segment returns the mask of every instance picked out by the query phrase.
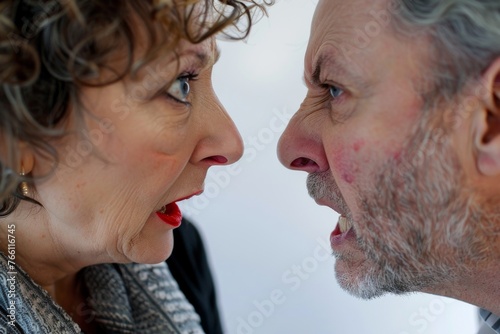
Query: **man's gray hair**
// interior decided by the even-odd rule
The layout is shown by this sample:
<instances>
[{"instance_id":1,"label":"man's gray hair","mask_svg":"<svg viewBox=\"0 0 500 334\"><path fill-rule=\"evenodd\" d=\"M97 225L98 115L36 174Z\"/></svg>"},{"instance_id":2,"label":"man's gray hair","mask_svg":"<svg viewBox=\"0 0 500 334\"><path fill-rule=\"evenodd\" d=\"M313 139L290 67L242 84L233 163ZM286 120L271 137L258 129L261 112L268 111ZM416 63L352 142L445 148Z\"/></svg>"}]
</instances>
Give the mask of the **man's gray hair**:
<instances>
[{"instance_id":1,"label":"man's gray hair","mask_svg":"<svg viewBox=\"0 0 500 334\"><path fill-rule=\"evenodd\" d=\"M443 98L454 98L470 80L479 79L481 75L495 59L500 56L500 0L391 0L396 2L397 11L393 11L397 31L407 34L423 33L430 37L431 67L427 73L431 76L430 89Z\"/></svg>"}]
</instances>

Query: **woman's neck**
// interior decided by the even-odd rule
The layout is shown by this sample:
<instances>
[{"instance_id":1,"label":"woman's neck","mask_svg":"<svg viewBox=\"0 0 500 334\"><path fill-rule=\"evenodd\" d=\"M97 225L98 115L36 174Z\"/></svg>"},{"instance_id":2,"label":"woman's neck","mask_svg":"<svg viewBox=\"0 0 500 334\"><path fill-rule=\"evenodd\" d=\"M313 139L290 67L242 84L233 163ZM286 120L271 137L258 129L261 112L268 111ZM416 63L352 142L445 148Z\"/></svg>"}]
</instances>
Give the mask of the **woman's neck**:
<instances>
[{"instance_id":1,"label":"woman's neck","mask_svg":"<svg viewBox=\"0 0 500 334\"><path fill-rule=\"evenodd\" d=\"M57 234L51 232L51 228L43 216L43 210L38 207L31 207L28 215L24 212L29 212L22 206L30 206L30 203L22 203L15 212L8 216L0 219L0 251L19 267L23 269L30 277L34 281L44 289L56 303L60 305L81 328L86 333L92 333L97 332L88 300L89 296L81 274L81 268L93 263L84 263L85 254L79 254L65 247L57 241ZM34 214L35 210L40 210L39 214Z\"/></svg>"},{"instance_id":2,"label":"woman's neck","mask_svg":"<svg viewBox=\"0 0 500 334\"><path fill-rule=\"evenodd\" d=\"M34 210L44 211L38 207L29 208L32 204L23 202L13 214L0 219L0 251L9 257L9 259L28 274L30 278L48 292L51 297L59 303L61 296L71 296L77 282L77 273L85 266L82 261L74 256L57 241L57 236L53 233L43 217L43 213L36 214ZM30 214L25 213L30 209Z\"/></svg>"}]
</instances>

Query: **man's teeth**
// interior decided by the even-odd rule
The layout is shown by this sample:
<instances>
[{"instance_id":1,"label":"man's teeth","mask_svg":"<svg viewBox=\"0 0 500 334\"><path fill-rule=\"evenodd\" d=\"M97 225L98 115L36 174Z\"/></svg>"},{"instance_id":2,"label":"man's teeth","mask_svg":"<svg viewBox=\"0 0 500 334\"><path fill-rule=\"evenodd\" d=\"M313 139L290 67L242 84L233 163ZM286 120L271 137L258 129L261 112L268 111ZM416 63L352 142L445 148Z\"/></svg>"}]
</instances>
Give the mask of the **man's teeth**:
<instances>
[{"instance_id":1,"label":"man's teeth","mask_svg":"<svg viewBox=\"0 0 500 334\"><path fill-rule=\"evenodd\" d=\"M346 232L350 229L351 229L352 225L350 221L345 217L341 216L338 222L341 233L345 233Z\"/></svg>"}]
</instances>

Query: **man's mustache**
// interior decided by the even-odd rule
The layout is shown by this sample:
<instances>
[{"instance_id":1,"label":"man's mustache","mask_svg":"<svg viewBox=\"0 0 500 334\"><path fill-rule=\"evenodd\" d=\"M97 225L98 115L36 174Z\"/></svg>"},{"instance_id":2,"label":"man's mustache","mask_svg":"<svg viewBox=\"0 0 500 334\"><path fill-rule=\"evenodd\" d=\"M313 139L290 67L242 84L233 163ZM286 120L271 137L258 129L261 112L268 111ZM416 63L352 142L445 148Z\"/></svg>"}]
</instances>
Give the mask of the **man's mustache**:
<instances>
[{"instance_id":1,"label":"man's mustache","mask_svg":"<svg viewBox=\"0 0 500 334\"><path fill-rule=\"evenodd\" d=\"M309 174L307 180L307 186L308 192L311 197L316 200L322 199L326 199L328 202L335 203L338 208L342 213L346 214L350 211L343 196L336 182L331 173L332 172L326 171L328 172L315 173Z\"/></svg>"}]
</instances>

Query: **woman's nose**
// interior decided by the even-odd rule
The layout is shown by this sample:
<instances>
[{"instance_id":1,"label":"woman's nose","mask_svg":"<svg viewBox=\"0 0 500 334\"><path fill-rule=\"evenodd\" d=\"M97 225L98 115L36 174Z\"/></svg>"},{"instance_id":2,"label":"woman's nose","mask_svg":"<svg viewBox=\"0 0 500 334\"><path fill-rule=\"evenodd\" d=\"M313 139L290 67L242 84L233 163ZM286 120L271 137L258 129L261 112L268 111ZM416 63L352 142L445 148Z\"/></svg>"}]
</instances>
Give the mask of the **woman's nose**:
<instances>
[{"instance_id":1,"label":"woman's nose","mask_svg":"<svg viewBox=\"0 0 500 334\"><path fill-rule=\"evenodd\" d=\"M206 112L202 120L200 125L203 129L204 136L200 141L193 155L194 159L204 162L210 165L226 165L231 164L239 160L243 153L243 141L233 121L215 95L209 101L205 101L203 106L205 111L210 110L210 112Z\"/></svg>"},{"instance_id":2,"label":"woman's nose","mask_svg":"<svg viewBox=\"0 0 500 334\"><path fill-rule=\"evenodd\" d=\"M281 137L278 144L278 157L281 163L286 167L290 169L304 171L310 173L322 172L329 169L328 163L321 138L321 129L320 124L308 121L307 117L303 116L300 110L292 118L290 122Z\"/></svg>"}]
</instances>

